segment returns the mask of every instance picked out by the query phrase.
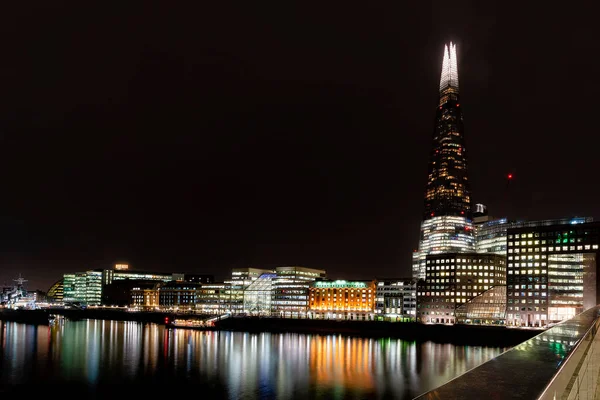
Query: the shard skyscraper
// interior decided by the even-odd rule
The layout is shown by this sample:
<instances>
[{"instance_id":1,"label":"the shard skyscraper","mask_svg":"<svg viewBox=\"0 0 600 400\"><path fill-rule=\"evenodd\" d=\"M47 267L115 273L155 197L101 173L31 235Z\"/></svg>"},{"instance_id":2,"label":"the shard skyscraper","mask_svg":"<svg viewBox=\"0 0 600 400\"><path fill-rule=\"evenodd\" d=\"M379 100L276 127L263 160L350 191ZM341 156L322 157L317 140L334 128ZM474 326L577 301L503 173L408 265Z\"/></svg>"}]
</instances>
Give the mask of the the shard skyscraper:
<instances>
[{"instance_id":1,"label":"the shard skyscraper","mask_svg":"<svg viewBox=\"0 0 600 400\"><path fill-rule=\"evenodd\" d=\"M475 242L472 222L470 186L468 180L467 155L464 138L462 109L459 96L459 87L456 51L456 45L445 46L439 91L439 102L436 113L432 147L429 162L424 211L420 234L419 249L413 253L413 277L424 280L426 268L425 257L429 254L475 252Z\"/></svg>"}]
</instances>

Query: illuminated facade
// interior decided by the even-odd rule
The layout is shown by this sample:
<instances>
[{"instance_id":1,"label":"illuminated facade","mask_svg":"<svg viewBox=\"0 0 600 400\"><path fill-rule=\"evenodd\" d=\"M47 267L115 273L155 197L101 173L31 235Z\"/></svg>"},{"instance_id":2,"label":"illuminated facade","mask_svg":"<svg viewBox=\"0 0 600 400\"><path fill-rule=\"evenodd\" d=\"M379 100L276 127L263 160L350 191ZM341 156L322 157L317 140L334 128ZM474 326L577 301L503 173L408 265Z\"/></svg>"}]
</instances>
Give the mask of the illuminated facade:
<instances>
[{"instance_id":1,"label":"illuminated facade","mask_svg":"<svg viewBox=\"0 0 600 400\"><path fill-rule=\"evenodd\" d=\"M507 249L507 230L516 228L561 225L573 225L592 222L594 218L588 217L575 217L573 218L554 219L533 221L508 221L507 218L487 220L477 224L477 217L475 220L476 252L481 253L490 253L506 255Z\"/></svg>"},{"instance_id":2,"label":"illuminated facade","mask_svg":"<svg viewBox=\"0 0 600 400\"><path fill-rule=\"evenodd\" d=\"M265 273L261 275L245 289L243 293L244 299L244 312L250 315L261 316L271 316L272 298L273 280L277 275L273 273Z\"/></svg>"},{"instance_id":3,"label":"illuminated facade","mask_svg":"<svg viewBox=\"0 0 600 400\"><path fill-rule=\"evenodd\" d=\"M309 318L326 319L363 320L373 320L374 316L376 292L376 286L374 281L352 281L339 280L335 281L318 281L313 283L309 289Z\"/></svg>"},{"instance_id":4,"label":"illuminated facade","mask_svg":"<svg viewBox=\"0 0 600 400\"><path fill-rule=\"evenodd\" d=\"M505 323L507 304L507 294L505 285L492 286L494 287L473 298L455 309L456 323L461 324L484 325L504 325Z\"/></svg>"},{"instance_id":5,"label":"illuminated facade","mask_svg":"<svg viewBox=\"0 0 600 400\"><path fill-rule=\"evenodd\" d=\"M195 309L201 286L200 284L187 282L170 282L162 285L158 288L159 300L159 306L164 309L185 310L190 310Z\"/></svg>"},{"instance_id":6,"label":"illuminated facade","mask_svg":"<svg viewBox=\"0 0 600 400\"><path fill-rule=\"evenodd\" d=\"M432 254L466 252L475 252L475 242L471 211L470 185L468 181L467 160L463 131L463 118L460 104L456 49L456 45L451 43L445 47L440 84L440 97L436 115L432 149L429 163L424 212L419 245L419 249L413 253L413 278L425 279L426 264L425 260L427 255Z\"/></svg>"},{"instance_id":7,"label":"illuminated facade","mask_svg":"<svg viewBox=\"0 0 600 400\"><path fill-rule=\"evenodd\" d=\"M59 303L63 302L64 294L64 278L62 278L51 286L49 290L47 292L47 297L49 302L54 302Z\"/></svg>"},{"instance_id":8,"label":"illuminated facade","mask_svg":"<svg viewBox=\"0 0 600 400\"><path fill-rule=\"evenodd\" d=\"M275 271L276 275L273 279L272 302L272 315L282 317L305 317L309 306L309 288L314 281L326 278L326 271L298 266L285 266L283 267L277 267Z\"/></svg>"},{"instance_id":9,"label":"illuminated facade","mask_svg":"<svg viewBox=\"0 0 600 400\"><path fill-rule=\"evenodd\" d=\"M417 299L416 297L417 281L414 279L377 279L375 313L378 319L392 321L414 321L416 316Z\"/></svg>"},{"instance_id":10,"label":"illuminated facade","mask_svg":"<svg viewBox=\"0 0 600 400\"><path fill-rule=\"evenodd\" d=\"M481 294L496 285L506 285L506 262L504 256L493 254L461 253L432 255L426 257L426 279L418 284L417 293L417 321L424 323L431 323L452 324L456 322L455 312L456 308Z\"/></svg>"},{"instance_id":11,"label":"illuminated facade","mask_svg":"<svg viewBox=\"0 0 600 400\"><path fill-rule=\"evenodd\" d=\"M63 279L63 299L64 303L70 303L87 304L87 275L84 271L79 273L72 273L64 274Z\"/></svg>"},{"instance_id":12,"label":"illuminated facade","mask_svg":"<svg viewBox=\"0 0 600 400\"><path fill-rule=\"evenodd\" d=\"M236 268L232 269L231 279L223 282L230 285L228 290L229 294L229 301L228 306L231 313L238 314L244 312L244 290L247 288L262 275L268 273L273 273L272 270L248 267Z\"/></svg>"},{"instance_id":13,"label":"illuminated facade","mask_svg":"<svg viewBox=\"0 0 600 400\"><path fill-rule=\"evenodd\" d=\"M507 263L508 267L507 282L507 325L511 326L544 327L572 317L591 307L600 303L598 287L597 261L600 242L600 223L571 223L564 225L547 225L509 229L507 239Z\"/></svg>"},{"instance_id":14,"label":"illuminated facade","mask_svg":"<svg viewBox=\"0 0 600 400\"><path fill-rule=\"evenodd\" d=\"M230 283L222 283L202 284L198 294L196 308L197 311L201 313L212 314L218 314L218 315L234 313L239 311L238 305L241 303L243 307L243 288L239 285L233 285Z\"/></svg>"},{"instance_id":15,"label":"illuminated facade","mask_svg":"<svg viewBox=\"0 0 600 400\"><path fill-rule=\"evenodd\" d=\"M119 270L105 269L106 270L98 269L82 272L64 274L63 279L63 301L67 303L75 303L83 305L90 305L95 306L103 304L103 294L106 287L114 282L131 281L154 281L161 282L184 281L184 274L135 271L124 269Z\"/></svg>"},{"instance_id":16,"label":"illuminated facade","mask_svg":"<svg viewBox=\"0 0 600 400\"><path fill-rule=\"evenodd\" d=\"M130 305L135 308L145 310L152 310L159 307L159 293L158 288L160 284L158 283L154 283L142 282L135 286L131 289L130 294L131 298Z\"/></svg>"}]
</instances>

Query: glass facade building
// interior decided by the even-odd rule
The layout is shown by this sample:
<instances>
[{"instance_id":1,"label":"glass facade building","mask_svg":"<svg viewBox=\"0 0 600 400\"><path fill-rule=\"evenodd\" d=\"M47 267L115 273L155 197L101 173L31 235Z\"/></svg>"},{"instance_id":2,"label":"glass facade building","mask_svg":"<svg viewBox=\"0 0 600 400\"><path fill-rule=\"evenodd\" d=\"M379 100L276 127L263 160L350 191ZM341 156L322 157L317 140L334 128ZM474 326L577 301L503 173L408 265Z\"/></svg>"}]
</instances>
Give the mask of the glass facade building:
<instances>
[{"instance_id":1,"label":"glass facade building","mask_svg":"<svg viewBox=\"0 0 600 400\"><path fill-rule=\"evenodd\" d=\"M599 303L598 288L597 260L600 241L600 224L596 222L588 223L572 223L560 225L547 225L523 227L508 230L507 241L507 325L544 328L572 317Z\"/></svg>"},{"instance_id":2,"label":"glass facade building","mask_svg":"<svg viewBox=\"0 0 600 400\"><path fill-rule=\"evenodd\" d=\"M244 290L247 288L262 275L266 273L273 273L273 270L248 267L241 268L236 268L232 269L231 279L225 281L225 284L229 284L229 308L231 312L236 314L244 312Z\"/></svg>"},{"instance_id":3,"label":"glass facade building","mask_svg":"<svg viewBox=\"0 0 600 400\"><path fill-rule=\"evenodd\" d=\"M575 225L594 221L591 217L575 217L573 218L553 219L533 221L510 221L505 218L501 219L491 220L475 224L476 250L479 253L490 253L506 255L507 249L507 233L508 229L524 227L550 226L557 225Z\"/></svg>"},{"instance_id":4,"label":"glass facade building","mask_svg":"<svg viewBox=\"0 0 600 400\"><path fill-rule=\"evenodd\" d=\"M426 255L433 254L468 252L475 252L475 241L472 221L470 189L467 166L467 152L464 139L463 118L459 95L456 46L451 43L445 49L442 65L439 94L439 102L436 112L433 140L429 163L423 219L418 250L413 253L413 277L424 280L426 273Z\"/></svg>"},{"instance_id":5,"label":"glass facade building","mask_svg":"<svg viewBox=\"0 0 600 400\"><path fill-rule=\"evenodd\" d=\"M243 293L244 301L244 312L250 315L261 316L271 316L273 279L277 276L273 273L265 273L261 275L245 289Z\"/></svg>"},{"instance_id":6,"label":"glass facade building","mask_svg":"<svg viewBox=\"0 0 600 400\"><path fill-rule=\"evenodd\" d=\"M507 298L506 285L499 285L493 287L472 299L468 301L464 304L457 307L455 311L456 323L461 324L488 325L504 325L506 316Z\"/></svg>"},{"instance_id":7,"label":"glass facade building","mask_svg":"<svg viewBox=\"0 0 600 400\"><path fill-rule=\"evenodd\" d=\"M237 306L241 303L243 307L243 290L242 286L229 283L212 283L210 284L202 284L197 299L196 310L201 313L223 315L241 311ZM241 301L239 297L241 292L242 293Z\"/></svg>"},{"instance_id":8,"label":"glass facade building","mask_svg":"<svg viewBox=\"0 0 600 400\"><path fill-rule=\"evenodd\" d=\"M434 323L451 324L456 323L455 309L493 287L497 285L506 285L506 262L504 256L493 254L463 253L429 255L426 260L426 279L419 282L417 289L417 321L425 323Z\"/></svg>"},{"instance_id":9,"label":"glass facade building","mask_svg":"<svg viewBox=\"0 0 600 400\"><path fill-rule=\"evenodd\" d=\"M160 282L183 281L184 274L135 271L127 270L97 269L74 273L64 274L63 279L63 301L67 303L75 303L83 305L90 305L95 306L103 304L103 293L106 286L118 281L155 281Z\"/></svg>"},{"instance_id":10,"label":"glass facade building","mask_svg":"<svg viewBox=\"0 0 600 400\"><path fill-rule=\"evenodd\" d=\"M47 292L47 297L49 302L54 302L59 303L63 302L64 294L64 278L61 278L60 280L53 284Z\"/></svg>"},{"instance_id":11,"label":"glass facade building","mask_svg":"<svg viewBox=\"0 0 600 400\"><path fill-rule=\"evenodd\" d=\"M309 302L309 288L314 281L324 279L327 271L297 266L283 266L275 269L276 276L273 280L272 312L274 316L287 317L305 317L308 310Z\"/></svg>"},{"instance_id":12,"label":"glass facade building","mask_svg":"<svg viewBox=\"0 0 600 400\"><path fill-rule=\"evenodd\" d=\"M64 274L63 279L63 301L66 303L87 304L87 275L84 271L80 273L74 273Z\"/></svg>"}]
</instances>

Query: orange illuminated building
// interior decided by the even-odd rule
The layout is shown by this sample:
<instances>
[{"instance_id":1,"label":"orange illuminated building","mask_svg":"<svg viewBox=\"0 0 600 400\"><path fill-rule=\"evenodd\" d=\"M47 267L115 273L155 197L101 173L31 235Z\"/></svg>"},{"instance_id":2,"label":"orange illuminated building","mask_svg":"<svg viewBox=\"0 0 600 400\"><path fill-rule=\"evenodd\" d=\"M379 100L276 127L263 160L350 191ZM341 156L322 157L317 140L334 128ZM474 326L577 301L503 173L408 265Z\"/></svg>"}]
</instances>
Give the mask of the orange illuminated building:
<instances>
[{"instance_id":1,"label":"orange illuminated building","mask_svg":"<svg viewBox=\"0 0 600 400\"><path fill-rule=\"evenodd\" d=\"M309 317L320 319L335 319L368 320L374 319L374 315L376 288L375 281L352 281L339 280L335 281L316 281L309 289Z\"/></svg>"}]
</instances>

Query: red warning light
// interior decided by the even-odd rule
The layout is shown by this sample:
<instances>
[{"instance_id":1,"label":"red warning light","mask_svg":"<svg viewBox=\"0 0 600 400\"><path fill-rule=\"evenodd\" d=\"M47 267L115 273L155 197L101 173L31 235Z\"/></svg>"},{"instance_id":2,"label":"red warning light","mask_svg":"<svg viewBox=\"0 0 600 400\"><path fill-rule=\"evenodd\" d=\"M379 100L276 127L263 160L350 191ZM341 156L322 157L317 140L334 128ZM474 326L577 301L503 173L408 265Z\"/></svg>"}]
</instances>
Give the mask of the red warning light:
<instances>
[{"instance_id":1,"label":"red warning light","mask_svg":"<svg viewBox=\"0 0 600 400\"><path fill-rule=\"evenodd\" d=\"M509 180L513 178L513 174L509 173L507 176L507 177Z\"/></svg>"},{"instance_id":2,"label":"red warning light","mask_svg":"<svg viewBox=\"0 0 600 400\"><path fill-rule=\"evenodd\" d=\"M165 321L164 319L166 325L167 324L169 323L169 317L165 317Z\"/></svg>"},{"instance_id":3,"label":"red warning light","mask_svg":"<svg viewBox=\"0 0 600 400\"><path fill-rule=\"evenodd\" d=\"M460 214L463 215L464 215L464 211L461 211Z\"/></svg>"},{"instance_id":4,"label":"red warning light","mask_svg":"<svg viewBox=\"0 0 600 400\"><path fill-rule=\"evenodd\" d=\"M435 215L432 211L431 216L432 217Z\"/></svg>"}]
</instances>

